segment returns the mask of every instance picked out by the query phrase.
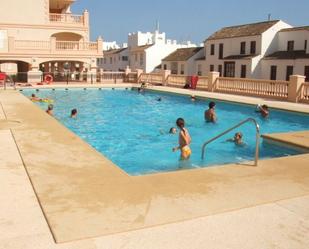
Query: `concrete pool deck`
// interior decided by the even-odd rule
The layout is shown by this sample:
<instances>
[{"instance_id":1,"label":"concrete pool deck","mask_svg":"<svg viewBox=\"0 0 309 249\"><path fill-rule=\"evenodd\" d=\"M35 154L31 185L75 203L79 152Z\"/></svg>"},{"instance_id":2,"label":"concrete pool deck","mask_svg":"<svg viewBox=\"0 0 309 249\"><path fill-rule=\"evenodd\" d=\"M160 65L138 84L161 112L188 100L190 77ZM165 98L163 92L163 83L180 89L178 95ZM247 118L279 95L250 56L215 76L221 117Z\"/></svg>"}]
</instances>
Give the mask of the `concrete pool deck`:
<instances>
[{"instance_id":1,"label":"concrete pool deck","mask_svg":"<svg viewBox=\"0 0 309 249\"><path fill-rule=\"evenodd\" d=\"M200 248L197 243L212 243L210 248L239 248L244 246L241 232L248 234L247 248L270 248L271 244L276 248L306 248L309 243L309 154L260 161L260 166L233 165L134 177L129 176L91 147L16 91L0 91L0 117L3 127L0 123L1 162L0 166L2 191L1 200L0 236L4 236L0 243L0 248L19 248L31 238L38 244L46 245L37 248L117 248L123 246L122 248ZM305 105L299 105L299 112L309 111ZM54 244L48 227L56 241L62 244ZM166 238L166 234L174 238Z\"/></svg>"}]
</instances>

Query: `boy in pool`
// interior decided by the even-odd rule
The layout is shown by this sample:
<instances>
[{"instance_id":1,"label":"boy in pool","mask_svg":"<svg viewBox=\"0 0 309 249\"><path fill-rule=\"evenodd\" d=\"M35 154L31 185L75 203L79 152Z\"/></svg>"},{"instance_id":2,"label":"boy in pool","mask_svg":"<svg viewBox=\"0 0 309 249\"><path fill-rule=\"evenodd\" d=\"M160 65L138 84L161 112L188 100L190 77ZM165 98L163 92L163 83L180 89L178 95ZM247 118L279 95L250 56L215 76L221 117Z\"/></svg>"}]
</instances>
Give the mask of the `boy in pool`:
<instances>
[{"instance_id":1,"label":"boy in pool","mask_svg":"<svg viewBox=\"0 0 309 249\"><path fill-rule=\"evenodd\" d=\"M73 109L72 108L70 117L72 118L76 118L77 116L77 109Z\"/></svg>"},{"instance_id":2,"label":"boy in pool","mask_svg":"<svg viewBox=\"0 0 309 249\"><path fill-rule=\"evenodd\" d=\"M267 118L269 115L269 110L268 106L264 104L265 105L260 106L259 104L257 107L257 112L259 112L263 118Z\"/></svg>"},{"instance_id":3,"label":"boy in pool","mask_svg":"<svg viewBox=\"0 0 309 249\"><path fill-rule=\"evenodd\" d=\"M244 144L242 138L243 138L243 134L241 132L237 132L236 134L235 132L234 138L226 140L228 141L226 142L234 142L236 146L237 145L242 145Z\"/></svg>"},{"instance_id":4,"label":"boy in pool","mask_svg":"<svg viewBox=\"0 0 309 249\"><path fill-rule=\"evenodd\" d=\"M204 116L204 117L207 122L211 122L215 123L217 121L217 117L215 111L215 106L216 106L215 102L210 102L209 105L209 109L205 111Z\"/></svg>"},{"instance_id":5,"label":"boy in pool","mask_svg":"<svg viewBox=\"0 0 309 249\"><path fill-rule=\"evenodd\" d=\"M178 118L176 122L176 123L180 130L179 135L179 146L173 148L173 152L178 151L176 150L181 150L181 155L180 159L182 160L186 160L190 158L192 152L189 146L191 142L191 138L189 132L184 128L185 126L185 122L183 118Z\"/></svg>"},{"instance_id":6,"label":"boy in pool","mask_svg":"<svg viewBox=\"0 0 309 249\"><path fill-rule=\"evenodd\" d=\"M41 99L34 94L32 94L30 98L30 100L34 102L39 101L41 101Z\"/></svg>"},{"instance_id":7,"label":"boy in pool","mask_svg":"<svg viewBox=\"0 0 309 249\"><path fill-rule=\"evenodd\" d=\"M177 129L175 127L171 127L169 131L170 134L176 134L177 133Z\"/></svg>"}]
</instances>

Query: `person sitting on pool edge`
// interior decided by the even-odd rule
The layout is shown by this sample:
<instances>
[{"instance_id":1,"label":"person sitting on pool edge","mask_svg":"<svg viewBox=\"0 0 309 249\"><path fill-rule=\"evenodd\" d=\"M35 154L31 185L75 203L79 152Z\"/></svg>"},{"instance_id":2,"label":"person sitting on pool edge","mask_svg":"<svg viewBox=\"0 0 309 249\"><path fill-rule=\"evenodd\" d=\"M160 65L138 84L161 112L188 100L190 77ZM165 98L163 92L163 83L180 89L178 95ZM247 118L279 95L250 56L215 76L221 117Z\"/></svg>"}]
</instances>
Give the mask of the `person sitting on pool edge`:
<instances>
[{"instance_id":1,"label":"person sitting on pool edge","mask_svg":"<svg viewBox=\"0 0 309 249\"><path fill-rule=\"evenodd\" d=\"M236 146L237 145L243 145L243 139L242 141L243 135L241 132L236 132L238 133L235 133L234 137L225 141L230 142L234 142Z\"/></svg>"},{"instance_id":2,"label":"person sitting on pool edge","mask_svg":"<svg viewBox=\"0 0 309 249\"><path fill-rule=\"evenodd\" d=\"M70 117L72 118L76 118L77 116L77 108L76 110L75 108L71 110L71 114Z\"/></svg>"},{"instance_id":3,"label":"person sitting on pool edge","mask_svg":"<svg viewBox=\"0 0 309 249\"><path fill-rule=\"evenodd\" d=\"M216 106L215 102L210 102L209 105L209 109L205 111L204 116L204 117L207 122L211 122L215 123L217 121L217 117L215 111L215 106Z\"/></svg>"},{"instance_id":4,"label":"person sitting on pool edge","mask_svg":"<svg viewBox=\"0 0 309 249\"><path fill-rule=\"evenodd\" d=\"M50 115L51 116L53 116L53 106L54 105L50 104L48 106L48 110L47 108L46 113Z\"/></svg>"},{"instance_id":5,"label":"person sitting on pool edge","mask_svg":"<svg viewBox=\"0 0 309 249\"><path fill-rule=\"evenodd\" d=\"M260 106L262 105L258 105L257 108L257 112L259 112L263 118L267 118L269 115L269 110L268 106L264 104L265 105Z\"/></svg>"},{"instance_id":6,"label":"person sitting on pool edge","mask_svg":"<svg viewBox=\"0 0 309 249\"><path fill-rule=\"evenodd\" d=\"M192 152L189 146L191 142L191 138L189 133L185 127L185 122L183 118L178 118L176 122L176 123L180 130L179 133L179 146L173 148L173 152L180 150L181 152L180 160L186 160L190 158Z\"/></svg>"}]
</instances>

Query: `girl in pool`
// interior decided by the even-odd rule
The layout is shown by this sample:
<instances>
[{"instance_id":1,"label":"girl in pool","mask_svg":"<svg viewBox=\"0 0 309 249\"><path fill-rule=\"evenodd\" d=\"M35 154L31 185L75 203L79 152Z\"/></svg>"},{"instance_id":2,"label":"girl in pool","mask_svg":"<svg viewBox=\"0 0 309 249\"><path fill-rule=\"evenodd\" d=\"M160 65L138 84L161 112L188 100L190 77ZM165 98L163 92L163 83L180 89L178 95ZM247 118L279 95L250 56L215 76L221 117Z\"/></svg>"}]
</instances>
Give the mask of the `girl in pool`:
<instances>
[{"instance_id":1,"label":"girl in pool","mask_svg":"<svg viewBox=\"0 0 309 249\"><path fill-rule=\"evenodd\" d=\"M186 160L190 158L192 152L189 146L191 142L191 138L189 132L184 128L185 126L185 122L183 118L178 118L176 122L176 123L180 130L179 135L179 146L173 148L173 152L179 150L181 151L181 155L180 159L182 160Z\"/></svg>"}]
</instances>

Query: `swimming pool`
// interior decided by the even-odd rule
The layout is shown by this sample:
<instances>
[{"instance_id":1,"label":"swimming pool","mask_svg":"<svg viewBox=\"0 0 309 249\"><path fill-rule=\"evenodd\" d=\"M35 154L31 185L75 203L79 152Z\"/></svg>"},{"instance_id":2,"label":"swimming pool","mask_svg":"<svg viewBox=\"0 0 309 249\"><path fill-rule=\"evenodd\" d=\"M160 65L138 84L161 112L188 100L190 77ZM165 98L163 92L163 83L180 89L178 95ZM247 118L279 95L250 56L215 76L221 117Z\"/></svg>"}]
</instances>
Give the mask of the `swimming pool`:
<instances>
[{"instance_id":1,"label":"swimming pool","mask_svg":"<svg viewBox=\"0 0 309 249\"><path fill-rule=\"evenodd\" d=\"M218 116L218 122L214 124L205 122L203 116L209 100L199 100L192 102L189 97L155 92L147 92L141 95L134 90L128 89L120 89L116 90L108 89L70 89L42 90L38 92L28 89L23 91L24 95L29 96L33 93L42 98L50 98L54 100L54 113L56 118L67 127L129 174L135 175L178 170L182 168L188 168L201 167L253 160L255 148L255 127L249 123L241 127L237 131L241 131L244 136L245 146L238 146L225 140L232 137L236 131L221 138L208 146L205 159L201 161L201 147L204 142L243 120L249 117L255 118L260 125L262 134L269 133L305 130L309 128L309 115L275 110L271 110L270 118L262 119L253 106L217 101L216 111ZM178 117L183 117L192 138L191 148L193 153L190 160L185 163L179 161L179 152L173 153L172 148L178 144L178 135L172 135L168 133L170 128L175 126L175 122ZM261 143L260 148L260 158L270 158L298 154L298 150ZM75 120L68 117L72 108L78 108L78 116ZM48 103L35 103L45 110ZM156 101L159 97L163 101Z\"/></svg>"}]
</instances>

